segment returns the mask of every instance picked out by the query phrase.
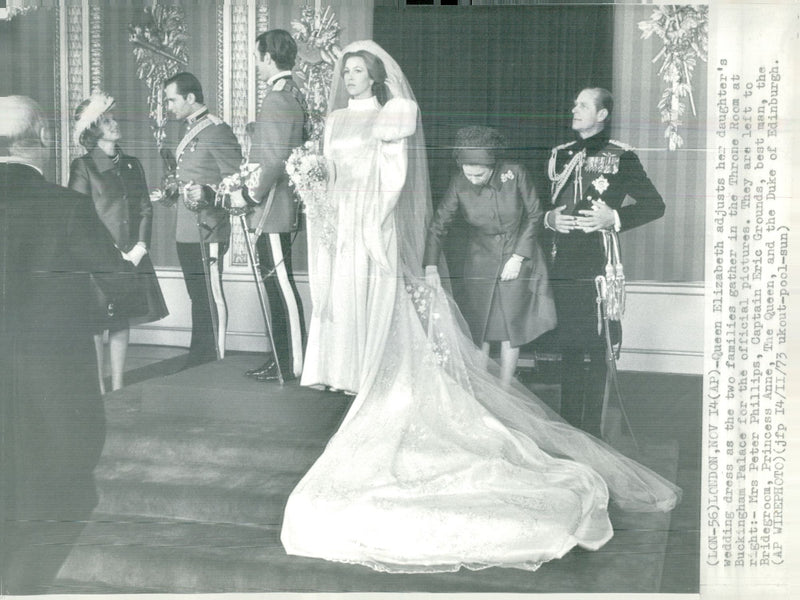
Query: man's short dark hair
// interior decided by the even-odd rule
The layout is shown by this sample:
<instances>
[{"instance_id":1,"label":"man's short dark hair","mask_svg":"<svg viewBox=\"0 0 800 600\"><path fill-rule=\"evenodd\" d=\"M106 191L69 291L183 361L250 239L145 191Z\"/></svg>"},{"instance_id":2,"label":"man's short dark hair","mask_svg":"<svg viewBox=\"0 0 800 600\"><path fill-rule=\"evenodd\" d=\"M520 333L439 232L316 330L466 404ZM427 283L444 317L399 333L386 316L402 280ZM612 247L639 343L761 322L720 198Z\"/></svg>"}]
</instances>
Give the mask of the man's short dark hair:
<instances>
[{"instance_id":1,"label":"man's short dark hair","mask_svg":"<svg viewBox=\"0 0 800 600\"><path fill-rule=\"evenodd\" d=\"M174 83L178 94L185 98L190 94L194 94L195 100L198 103L203 104L204 102L202 87L198 79L192 74L188 72L180 72L166 79L163 84L163 89Z\"/></svg>"},{"instance_id":2,"label":"man's short dark hair","mask_svg":"<svg viewBox=\"0 0 800 600\"><path fill-rule=\"evenodd\" d=\"M265 53L269 53L272 59L281 70L290 70L294 67L297 54L297 44L288 31L281 29L274 29L259 34L256 39L259 55L263 61Z\"/></svg>"},{"instance_id":3,"label":"man's short dark hair","mask_svg":"<svg viewBox=\"0 0 800 600\"><path fill-rule=\"evenodd\" d=\"M614 103L613 95L607 89L599 87L584 88L594 93L595 107L598 111L602 109L607 109L608 114L604 121L606 125L610 122L613 111Z\"/></svg>"}]
</instances>

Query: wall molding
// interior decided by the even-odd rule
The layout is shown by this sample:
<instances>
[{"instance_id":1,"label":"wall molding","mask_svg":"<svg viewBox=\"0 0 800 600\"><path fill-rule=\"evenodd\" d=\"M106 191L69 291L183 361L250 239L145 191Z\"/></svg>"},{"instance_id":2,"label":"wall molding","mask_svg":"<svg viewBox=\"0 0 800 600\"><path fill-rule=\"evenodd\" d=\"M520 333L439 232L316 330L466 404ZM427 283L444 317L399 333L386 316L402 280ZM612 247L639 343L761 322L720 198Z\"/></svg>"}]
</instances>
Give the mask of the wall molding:
<instances>
[{"instance_id":1,"label":"wall molding","mask_svg":"<svg viewBox=\"0 0 800 600\"><path fill-rule=\"evenodd\" d=\"M622 371L641 371L686 374L701 374L703 370L704 329L703 325L704 297L704 282L674 283L650 282L628 282L627 289L627 308L623 323L623 346L618 368ZM261 314L250 272L226 271L223 275L223 283L228 303L229 324L226 347L231 350L263 352L267 347ZM157 274L171 314L161 321L133 327L131 333L132 343L188 347L191 332L188 299L180 268L157 268ZM295 276L307 320L311 317L311 308L308 273L302 272Z\"/></svg>"}]
</instances>

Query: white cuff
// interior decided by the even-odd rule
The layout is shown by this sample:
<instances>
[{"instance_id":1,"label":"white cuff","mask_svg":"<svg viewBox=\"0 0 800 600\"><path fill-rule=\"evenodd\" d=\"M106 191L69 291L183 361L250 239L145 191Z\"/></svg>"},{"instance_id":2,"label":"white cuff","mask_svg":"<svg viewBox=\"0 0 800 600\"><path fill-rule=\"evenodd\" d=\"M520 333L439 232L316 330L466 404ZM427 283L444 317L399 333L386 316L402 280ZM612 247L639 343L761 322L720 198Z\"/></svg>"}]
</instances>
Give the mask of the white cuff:
<instances>
[{"instance_id":1,"label":"white cuff","mask_svg":"<svg viewBox=\"0 0 800 600\"><path fill-rule=\"evenodd\" d=\"M551 227L548 222L548 216L553 212L552 210L545 213L543 223L544 221L544 227L549 230L554 231L555 231L555 228Z\"/></svg>"}]
</instances>

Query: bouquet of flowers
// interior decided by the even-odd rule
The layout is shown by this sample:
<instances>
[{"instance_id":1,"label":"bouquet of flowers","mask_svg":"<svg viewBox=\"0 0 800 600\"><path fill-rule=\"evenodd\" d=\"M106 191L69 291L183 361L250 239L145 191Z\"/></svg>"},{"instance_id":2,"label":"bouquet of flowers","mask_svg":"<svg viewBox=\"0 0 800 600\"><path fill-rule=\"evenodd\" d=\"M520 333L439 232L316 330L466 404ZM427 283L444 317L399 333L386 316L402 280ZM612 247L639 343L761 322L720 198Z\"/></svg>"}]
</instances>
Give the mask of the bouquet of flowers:
<instances>
[{"instance_id":1,"label":"bouquet of flowers","mask_svg":"<svg viewBox=\"0 0 800 600\"><path fill-rule=\"evenodd\" d=\"M151 202L158 203L163 206L170 207L176 203L180 195L180 185L174 172L168 172L163 178L161 187L155 189L150 192L150 198Z\"/></svg>"},{"instance_id":2,"label":"bouquet of flowers","mask_svg":"<svg viewBox=\"0 0 800 600\"><path fill-rule=\"evenodd\" d=\"M302 204L310 224L318 229L319 236L325 245L332 248L335 243L336 235L336 209L329 201L327 195L327 186L328 170L325 158L318 153L316 142L308 141L293 150L286 162L286 171L289 177L296 196Z\"/></svg>"},{"instance_id":3,"label":"bouquet of flowers","mask_svg":"<svg viewBox=\"0 0 800 600\"><path fill-rule=\"evenodd\" d=\"M240 167L239 171L226 176L217 187L216 194L215 206L223 208L232 215L237 216L245 214L250 210L249 205L241 206L236 206L232 199L238 191L244 196L248 196L248 189L253 189L257 187L259 183L261 175L261 165L257 163L251 163L244 161Z\"/></svg>"}]
</instances>

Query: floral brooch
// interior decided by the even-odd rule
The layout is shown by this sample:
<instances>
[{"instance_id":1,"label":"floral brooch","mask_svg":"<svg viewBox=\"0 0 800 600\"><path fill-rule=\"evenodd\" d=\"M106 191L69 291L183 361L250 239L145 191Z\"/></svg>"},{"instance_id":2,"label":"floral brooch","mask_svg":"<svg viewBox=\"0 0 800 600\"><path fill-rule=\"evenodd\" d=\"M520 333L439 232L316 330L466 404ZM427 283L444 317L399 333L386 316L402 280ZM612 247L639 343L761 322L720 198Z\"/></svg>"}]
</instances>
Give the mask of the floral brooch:
<instances>
[{"instance_id":1,"label":"floral brooch","mask_svg":"<svg viewBox=\"0 0 800 600\"><path fill-rule=\"evenodd\" d=\"M510 169L500 175L501 183L503 183L515 179L513 172Z\"/></svg>"}]
</instances>

